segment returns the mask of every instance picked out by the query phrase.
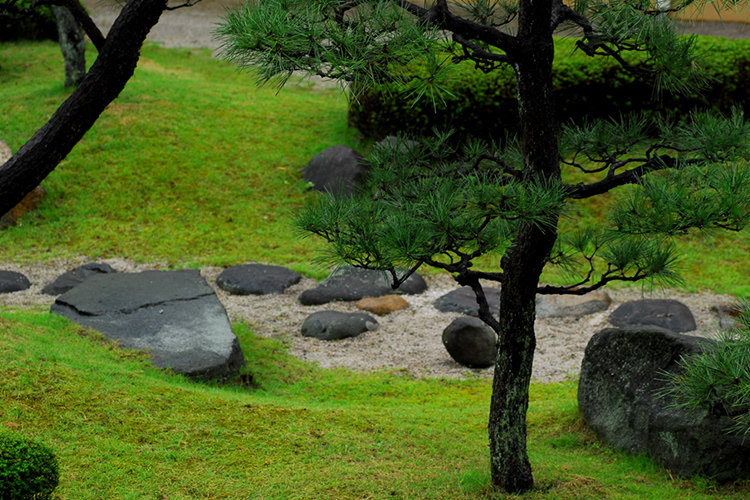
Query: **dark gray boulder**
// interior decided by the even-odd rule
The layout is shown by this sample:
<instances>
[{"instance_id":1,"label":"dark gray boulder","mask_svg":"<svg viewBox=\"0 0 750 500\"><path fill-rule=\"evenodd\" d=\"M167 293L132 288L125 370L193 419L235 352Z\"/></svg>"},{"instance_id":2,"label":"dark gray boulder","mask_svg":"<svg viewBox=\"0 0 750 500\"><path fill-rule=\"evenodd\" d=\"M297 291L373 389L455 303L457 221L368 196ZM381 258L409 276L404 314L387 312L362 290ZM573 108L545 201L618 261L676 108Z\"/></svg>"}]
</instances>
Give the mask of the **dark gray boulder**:
<instances>
[{"instance_id":1,"label":"dark gray boulder","mask_svg":"<svg viewBox=\"0 0 750 500\"><path fill-rule=\"evenodd\" d=\"M750 439L728 434L723 431L734 422L727 417L714 415L704 411L692 413L671 406L673 401L669 397L659 398L656 394L665 387L664 372L675 373L681 356L697 353L708 340L679 334L655 326L643 326L619 329L611 328L596 333L587 345L582 365L578 393L579 408L585 420L605 442L628 453L648 455L674 473L685 476L703 474L723 482L750 476Z\"/></svg>"},{"instance_id":2,"label":"dark gray boulder","mask_svg":"<svg viewBox=\"0 0 750 500\"><path fill-rule=\"evenodd\" d=\"M216 279L216 284L222 289L234 295L259 295L283 293L286 288L301 281L302 275L290 269L281 266L258 264L233 265L222 271Z\"/></svg>"},{"instance_id":3,"label":"dark gray boulder","mask_svg":"<svg viewBox=\"0 0 750 500\"><path fill-rule=\"evenodd\" d=\"M320 311L314 313L307 317L303 323L301 331L303 336L308 337L313 337L322 340L337 340L350 337L355 337L365 332L377 329L379 323L371 316L364 313L349 313L334 311Z\"/></svg>"},{"instance_id":4,"label":"dark gray boulder","mask_svg":"<svg viewBox=\"0 0 750 500\"><path fill-rule=\"evenodd\" d=\"M474 292L469 286L463 286L440 297L434 303L434 307L443 312L453 312L478 317L478 306ZM493 315L498 313L500 305L500 289L492 287L484 287L484 292Z\"/></svg>"},{"instance_id":5,"label":"dark gray boulder","mask_svg":"<svg viewBox=\"0 0 750 500\"><path fill-rule=\"evenodd\" d=\"M369 168L363 160L361 155L352 148L341 145L337 145L328 148L312 157L308 164L302 171L304 180L313 184L314 189L337 196L350 196L363 184L367 177Z\"/></svg>"},{"instance_id":6,"label":"dark gray boulder","mask_svg":"<svg viewBox=\"0 0 750 500\"><path fill-rule=\"evenodd\" d=\"M25 290L30 288L31 284L27 277L21 273L13 271L0 270L0 293L10 293Z\"/></svg>"},{"instance_id":7,"label":"dark gray boulder","mask_svg":"<svg viewBox=\"0 0 750 500\"><path fill-rule=\"evenodd\" d=\"M42 289L42 293L53 295L58 295L66 292L80 284L88 278L97 274L105 274L117 272L112 267L104 263L88 263L66 272Z\"/></svg>"},{"instance_id":8,"label":"dark gray boulder","mask_svg":"<svg viewBox=\"0 0 750 500\"><path fill-rule=\"evenodd\" d=\"M414 273L399 287L394 291L391 286L390 276L380 271L376 271L346 266L336 270L317 287L303 292L299 295L299 302L304 305L316 305L328 303L334 301L357 301L365 297L378 297L395 293L412 294L419 294L427 289L427 284L420 275Z\"/></svg>"},{"instance_id":9,"label":"dark gray boulder","mask_svg":"<svg viewBox=\"0 0 750 500\"><path fill-rule=\"evenodd\" d=\"M471 368L485 368L494 365L497 350L496 343L497 338L494 331L480 319L473 317L460 317L451 322L442 333L442 341L451 357L461 365Z\"/></svg>"},{"instance_id":10,"label":"dark gray boulder","mask_svg":"<svg viewBox=\"0 0 750 500\"><path fill-rule=\"evenodd\" d=\"M537 295L536 300L536 318L543 318L566 317L580 318L584 316L607 310L611 304L611 298L604 292L591 292L584 295Z\"/></svg>"},{"instance_id":11,"label":"dark gray boulder","mask_svg":"<svg viewBox=\"0 0 750 500\"><path fill-rule=\"evenodd\" d=\"M57 298L51 308L52 312L65 316L77 323L103 333L106 337L119 342L125 347L150 351L152 362L157 367L170 368L179 373L198 379L226 378L235 374L245 363L244 357L224 309L213 290L195 270L149 271L134 273L97 274Z\"/></svg>"},{"instance_id":12,"label":"dark gray boulder","mask_svg":"<svg viewBox=\"0 0 750 500\"><path fill-rule=\"evenodd\" d=\"M660 327L678 333L696 330L696 325L693 315L687 306L675 300L669 299L642 299L624 303L615 310L609 317L609 322L613 325L619 327L642 325L651 325Z\"/></svg>"}]
</instances>

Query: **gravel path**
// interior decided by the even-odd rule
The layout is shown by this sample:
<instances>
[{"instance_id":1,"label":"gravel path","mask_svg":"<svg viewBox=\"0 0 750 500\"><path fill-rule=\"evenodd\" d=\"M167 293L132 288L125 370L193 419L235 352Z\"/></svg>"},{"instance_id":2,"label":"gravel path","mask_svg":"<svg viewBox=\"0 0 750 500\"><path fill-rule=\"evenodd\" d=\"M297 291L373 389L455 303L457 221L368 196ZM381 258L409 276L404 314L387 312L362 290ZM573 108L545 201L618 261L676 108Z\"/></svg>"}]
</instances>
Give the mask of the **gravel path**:
<instances>
[{"instance_id":1,"label":"gravel path","mask_svg":"<svg viewBox=\"0 0 750 500\"><path fill-rule=\"evenodd\" d=\"M302 359L318 363L321 367L345 367L366 371L380 369L399 371L417 377L444 377L491 376L492 369L470 369L462 367L451 359L441 342L442 331L458 314L440 312L432 306L436 298L458 287L448 275L439 275L428 280L429 289L418 296L404 296L411 307L384 317L377 317L379 328L354 338L331 342L302 337L300 333L302 323L309 314L321 310L358 311L353 303L333 303L320 306L301 306L297 300L299 293L316 285L315 281L307 279L279 294L260 296L232 296L214 285L221 268L204 268L201 273L215 289L231 320L247 323L256 334L279 339L287 345L290 353ZM645 297L677 299L687 305L694 314L698 328L693 335L710 335L718 329L718 319L709 308L719 304L731 304L735 300L730 296L707 293L687 294L667 290L644 294L638 289L607 291L613 301L608 310L578 319L566 318L538 319L535 326L538 341L532 376L539 381L559 381L579 373L584 348L593 333L609 326L607 316L624 301ZM41 289L62 273L88 262L86 257L70 260L55 260L42 264L21 265L4 263L2 269L22 272L30 279L33 287L24 291L0 295L0 306L12 308L41 308L46 311L55 299L51 296L42 294ZM123 259L105 259L99 262L109 263L118 272L133 272L159 268L159 265L138 265Z\"/></svg>"}]
</instances>

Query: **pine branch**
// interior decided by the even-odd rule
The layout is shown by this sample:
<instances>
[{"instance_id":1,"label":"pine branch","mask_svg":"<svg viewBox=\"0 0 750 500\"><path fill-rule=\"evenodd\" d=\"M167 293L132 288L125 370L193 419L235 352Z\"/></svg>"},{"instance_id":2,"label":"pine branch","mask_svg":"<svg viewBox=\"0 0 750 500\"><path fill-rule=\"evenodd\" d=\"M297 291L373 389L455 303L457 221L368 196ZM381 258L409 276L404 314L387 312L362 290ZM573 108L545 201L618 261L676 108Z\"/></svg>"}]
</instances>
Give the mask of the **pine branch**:
<instances>
[{"instance_id":1,"label":"pine branch","mask_svg":"<svg viewBox=\"0 0 750 500\"><path fill-rule=\"evenodd\" d=\"M471 274L461 274L455 278L458 283L463 286L469 286L475 294L478 306L478 316L482 321L493 329L496 333L500 333L500 323L493 315L491 311L485 294L483 288L479 282L479 278Z\"/></svg>"},{"instance_id":2,"label":"pine branch","mask_svg":"<svg viewBox=\"0 0 750 500\"><path fill-rule=\"evenodd\" d=\"M608 274L603 275L599 281L589 286L580 286L589 281L587 279L575 284L564 286L556 286L546 285L537 288L537 294L547 295L551 294L568 295L583 295L601 288L607 284L614 281L629 282L637 282L650 276L639 271L635 274L631 276Z\"/></svg>"},{"instance_id":3,"label":"pine branch","mask_svg":"<svg viewBox=\"0 0 750 500\"><path fill-rule=\"evenodd\" d=\"M700 159L691 159L683 160L665 155L661 155L648 160L639 166L619 174L612 174L611 168L609 173L605 178L600 181L588 184L582 183L574 185L565 184L567 197L573 199L583 199L606 193L615 188L628 184L636 184L647 174L657 171L672 168L678 168L686 165L706 163L706 160ZM626 161L621 164L628 164Z\"/></svg>"},{"instance_id":4,"label":"pine branch","mask_svg":"<svg viewBox=\"0 0 750 500\"><path fill-rule=\"evenodd\" d=\"M464 40L477 40L503 50L511 60L518 51L519 45L517 38L491 26L477 23L453 14L445 0L437 0L431 9L426 9L406 0L396 0L399 6L418 17L426 23L439 29L448 31Z\"/></svg>"}]
</instances>

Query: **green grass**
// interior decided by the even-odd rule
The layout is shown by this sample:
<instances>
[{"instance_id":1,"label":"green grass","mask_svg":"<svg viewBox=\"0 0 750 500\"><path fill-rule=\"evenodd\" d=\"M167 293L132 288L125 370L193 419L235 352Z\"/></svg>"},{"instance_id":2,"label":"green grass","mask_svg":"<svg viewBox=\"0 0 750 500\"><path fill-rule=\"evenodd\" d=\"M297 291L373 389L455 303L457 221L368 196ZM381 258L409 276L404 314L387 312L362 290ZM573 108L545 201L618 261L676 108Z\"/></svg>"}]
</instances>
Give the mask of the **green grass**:
<instances>
[{"instance_id":1,"label":"green grass","mask_svg":"<svg viewBox=\"0 0 750 500\"><path fill-rule=\"evenodd\" d=\"M324 370L289 356L283 342L255 336L244 324L233 325L249 364L242 381L253 375L249 387L237 381L225 386L202 385L151 367L143 354L120 350L103 338L43 311L0 311L0 426L50 444L62 464L59 498L478 498L489 494L486 424L490 391L489 380L416 380L397 373L360 374L344 370ZM50 193L39 210L22 218L20 225L0 232L0 261L25 262L83 255L93 258L121 257L179 268L260 261L286 265L316 277L326 272L313 263L321 244L301 237L288 223L288 214L310 197L299 171L312 155L334 144L360 145L356 134L346 127L346 101L334 91L295 84L276 94L274 89L255 89L250 76L211 58L207 51L170 50L147 46L133 80L68 157L43 183ZM747 498L750 482L721 486L703 479L676 479L644 458L630 457L606 448L587 430L577 410L575 382L532 386L529 416L529 449L538 487L528 498ZM53 43L0 44L0 135L16 151L65 98L59 49ZM687 254L688 289L709 288L718 292L748 294L745 269L750 241L746 235L724 237L705 243L696 237L680 248ZM582 221L593 222L599 207L589 207Z\"/></svg>"},{"instance_id":2,"label":"green grass","mask_svg":"<svg viewBox=\"0 0 750 500\"><path fill-rule=\"evenodd\" d=\"M301 169L311 156L334 144L356 145L355 133L346 126L346 99L334 89L311 89L303 82L277 94L274 88L255 89L253 77L210 58L208 51L169 50L146 46L137 70L124 91L43 185L50 191L40 211L23 219L22 225L0 233L0 259L15 261L43 260L51 256L86 255L95 258L121 256L140 261L157 260L171 266L230 265L251 260L291 265L305 271L320 242L301 238L290 225L288 214L304 201L307 187L301 179ZM41 126L68 93L62 88L62 70L58 47L52 44L5 44L0 47L0 131L15 152Z\"/></svg>"},{"instance_id":3,"label":"green grass","mask_svg":"<svg viewBox=\"0 0 750 500\"><path fill-rule=\"evenodd\" d=\"M250 387L237 383L215 388L152 368L141 353L114 348L112 343L59 317L28 311L0 313L0 355L3 360L3 376L0 380L0 426L49 444L60 459L61 479L57 493L62 499L127 498L483 498L489 493L488 456L485 431L490 385L488 380L416 380L397 374L324 370L289 356L280 341L256 337L244 325L234 325L254 380ZM703 479L676 479L647 460L618 453L602 446L584 425L575 402L576 384L532 385L529 415L529 445L538 488L527 498L742 498L750 494L750 482L721 486Z\"/></svg>"},{"instance_id":4,"label":"green grass","mask_svg":"<svg viewBox=\"0 0 750 500\"><path fill-rule=\"evenodd\" d=\"M305 82L289 85L278 93L271 87L256 89L253 76L212 58L206 50L170 50L147 45L133 79L71 153L42 184L50 191L39 210L21 219L22 225L0 232L0 260L23 262L84 255L92 259L122 257L141 262L158 262L170 267L196 267L208 265L230 265L252 261L286 265L314 277L323 277L327 271L315 259L323 245L318 239L304 238L290 225L290 214L312 196L301 178L301 169L311 156L336 143L363 149L358 135L346 125L346 99L335 89L313 88ZM43 124L68 93L62 88L63 70L58 47L53 43L0 44L0 135L15 151ZM721 234L707 241L699 234L679 243L687 291L709 290L747 297L750 293L746 278L747 256L750 251L750 232ZM565 223L574 227L591 223L605 214L599 201L586 207L580 218ZM553 269L544 275L547 281L562 282L563 276ZM499 256L490 256L479 263L497 269Z\"/></svg>"}]
</instances>

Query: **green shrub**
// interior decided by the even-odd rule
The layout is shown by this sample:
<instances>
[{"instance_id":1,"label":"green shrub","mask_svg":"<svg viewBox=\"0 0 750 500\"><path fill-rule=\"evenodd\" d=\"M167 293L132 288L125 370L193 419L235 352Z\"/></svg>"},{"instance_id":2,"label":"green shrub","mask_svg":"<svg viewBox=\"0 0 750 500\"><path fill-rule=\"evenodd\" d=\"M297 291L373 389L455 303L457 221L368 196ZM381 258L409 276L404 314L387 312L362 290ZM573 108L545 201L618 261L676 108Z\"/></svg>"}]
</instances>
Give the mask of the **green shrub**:
<instances>
[{"instance_id":1,"label":"green shrub","mask_svg":"<svg viewBox=\"0 0 750 500\"><path fill-rule=\"evenodd\" d=\"M635 75L626 71L612 57L590 57L575 49L575 41L568 39L556 39L556 56L553 68L553 83L556 93L556 115L558 122L579 121L585 118L602 118L643 111L672 115L681 114L697 109L713 109L724 112L737 104L750 112L750 88L746 84L750 79L750 40L730 40L712 37L696 37L696 60L702 67L709 86L705 91L681 96L663 95L658 101L654 97L654 82L652 78ZM470 61L458 65L455 75L445 86L452 95L439 102L423 99L416 102L403 90L383 85L364 91L359 99L350 103L348 122L369 137L380 138L400 131L425 135L433 129L453 129L462 134L499 137L506 131L514 131L518 122L515 79L511 68L503 67L488 74L476 70ZM426 69L417 61L408 68L415 74L425 74ZM637 63L639 55L631 55L628 62Z\"/></svg>"},{"instance_id":2,"label":"green shrub","mask_svg":"<svg viewBox=\"0 0 750 500\"><path fill-rule=\"evenodd\" d=\"M7 433L0 432L0 498L4 500L37 499L45 499L50 498L52 493L58 484L59 476L57 461L53 453L47 446Z\"/></svg>"},{"instance_id":3,"label":"green shrub","mask_svg":"<svg viewBox=\"0 0 750 500\"><path fill-rule=\"evenodd\" d=\"M6 11L12 17L4 17L0 15L0 41L10 41L26 39L31 40L39 40L44 39L57 40L58 36L55 18L50 8L46 6L36 8L33 13L19 17L21 11L30 7L32 0L0 0L0 14Z\"/></svg>"}]
</instances>

